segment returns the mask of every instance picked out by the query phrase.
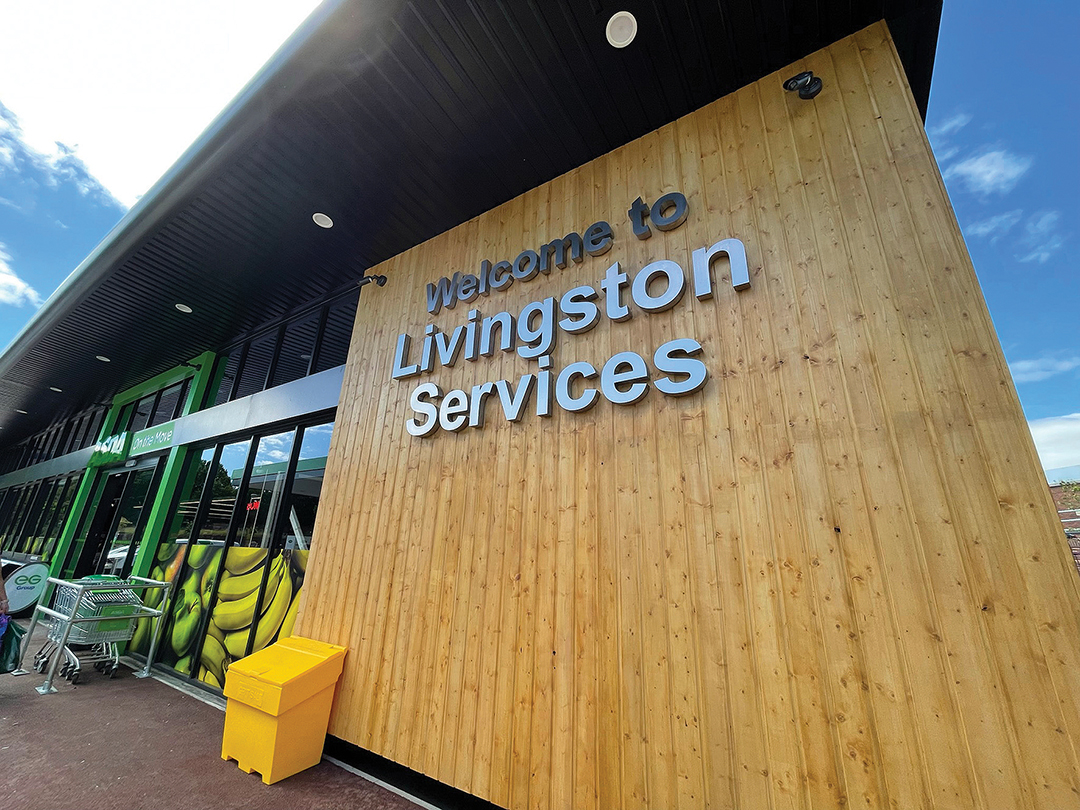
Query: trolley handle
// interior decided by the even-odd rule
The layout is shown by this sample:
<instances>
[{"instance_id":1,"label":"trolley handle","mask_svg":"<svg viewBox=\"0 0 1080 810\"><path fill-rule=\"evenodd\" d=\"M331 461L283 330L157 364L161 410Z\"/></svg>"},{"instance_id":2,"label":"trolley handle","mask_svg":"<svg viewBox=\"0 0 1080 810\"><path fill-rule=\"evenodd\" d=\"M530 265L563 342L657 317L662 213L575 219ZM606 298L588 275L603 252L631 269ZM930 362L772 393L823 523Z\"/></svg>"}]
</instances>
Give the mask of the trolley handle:
<instances>
[{"instance_id":1,"label":"trolley handle","mask_svg":"<svg viewBox=\"0 0 1080 810\"><path fill-rule=\"evenodd\" d=\"M172 583L134 576L126 580L85 582L78 580L65 580L52 577L48 578L47 582L60 587L73 588L85 591L145 590L163 588L168 588Z\"/></svg>"}]
</instances>

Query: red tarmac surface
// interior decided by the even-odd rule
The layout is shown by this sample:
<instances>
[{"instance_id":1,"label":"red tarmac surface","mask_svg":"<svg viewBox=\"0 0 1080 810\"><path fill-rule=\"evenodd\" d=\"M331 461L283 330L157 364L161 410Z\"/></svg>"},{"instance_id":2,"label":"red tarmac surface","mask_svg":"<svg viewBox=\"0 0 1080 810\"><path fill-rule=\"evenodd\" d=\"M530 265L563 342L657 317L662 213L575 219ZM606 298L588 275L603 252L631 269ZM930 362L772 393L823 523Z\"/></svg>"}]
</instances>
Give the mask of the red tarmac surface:
<instances>
[{"instance_id":1,"label":"red tarmac surface","mask_svg":"<svg viewBox=\"0 0 1080 810\"><path fill-rule=\"evenodd\" d=\"M91 670L77 687L58 677L56 694L41 696L33 689L44 681L44 676L33 672L23 676L0 675L0 809L51 810L58 808L153 808L157 810L202 810L206 808L316 810L416 810L418 805L325 761L309 770L271 786L264 785L257 774L243 774L234 763L219 758L224 712L153 679L138 679L123 665L113 681ZM30 647L29 665L40 643Z\"/></svg>"}]
</instances>

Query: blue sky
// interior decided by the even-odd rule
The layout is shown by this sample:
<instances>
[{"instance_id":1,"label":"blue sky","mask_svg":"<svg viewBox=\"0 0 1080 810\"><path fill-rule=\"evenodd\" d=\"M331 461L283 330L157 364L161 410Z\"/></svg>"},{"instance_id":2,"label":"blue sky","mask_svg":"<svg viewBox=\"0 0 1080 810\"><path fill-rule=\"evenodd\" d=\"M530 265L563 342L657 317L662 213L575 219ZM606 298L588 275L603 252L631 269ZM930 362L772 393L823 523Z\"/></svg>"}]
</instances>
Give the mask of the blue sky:
<instances>
[{"instance_id":1,"label":"blue sky","mask_svg":"<svg viewBox=\"0 0 1080 810\"><path fill-rule=\"evenodd\" d=\"M1080 30L1080 4L1073 2L1020 3L995 1L946 0L926 125L996 328L1045 467L1049 469L1080 465L1080 288L1075 257L1080 238L1080 105L1076 91L1078 68L1076 35Z\"/></svg>"},{"instance_id":2,"label":"blue sky","mask_svg":"<svg viewBox=\"0 0 1080 810\"><path fill-rule=\"evenodd\" d=\"M51 27L47 40L24 35L45 25L30 3L0 11L0 346L6 346L42 302L82 260L310 11L315 0L253 0L209 7L219 19L226 7L234 17L215 26L190 27L192 19L205 19L190 3L169 10L138 0L108 0L104 27L91 31L103 16L96 4L65 0L69 32ZM1080 111L1075 33L1080 31L1080 3L945 0L927 123L928 131L1043 462L1047 469L1080 466L1080 290L1074 258L1080 237ZM174 32L171 38L132 37L132 27L153 25ZM112 52L109 37L122 37L128 60L114 62L96 55ZM141 86L131 85L131 62L142 64ZM132 43L149 39L144 53L130 53ZM164 13L177 15L164 21L150 16Z\"/></svg>"},{"instance_id":3,"label":"blue sky","mask_svg":"<svg viewBox=\"0 0 1080 810\"><path fill-rule=\"evenodd\" d=\"M38 153L25 143L16 115L4 106L0 97L0 343L6 346L42 302L66 277L117 222L127 209L96 181L79 158L64 149L53 155Z\"/></svg>"}]
</instances>

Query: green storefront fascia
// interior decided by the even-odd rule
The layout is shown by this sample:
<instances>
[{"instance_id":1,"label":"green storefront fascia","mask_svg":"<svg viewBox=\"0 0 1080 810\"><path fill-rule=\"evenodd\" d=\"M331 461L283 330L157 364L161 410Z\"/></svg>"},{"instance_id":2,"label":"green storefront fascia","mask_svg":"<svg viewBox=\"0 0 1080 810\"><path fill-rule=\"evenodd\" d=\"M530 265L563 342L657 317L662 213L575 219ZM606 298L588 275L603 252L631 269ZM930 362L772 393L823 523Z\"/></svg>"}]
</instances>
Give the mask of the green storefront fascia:
<instances>
[{"instance_id":1,"label":"green storefront fascia","mask_svg":"<svg viewBox=\"0 0 1080 810\"><path fill-rule=\"evenodd\" d=\"M118 394L114 398L99 435L99 442L112 435L123 406L149 393L176 383L189 377L193 380L180 416L186 416L198 410L197 405L207 400L208 388L221 381L213 376L216 355L212 352L205 352L182 365L158 375L139 385ZM186 447L172 447L168 452L163 472L152 504L132 570L135 576L146 576L152 567L157 544L167 521L169 508L187 453ZM71 549L79 525L84 514L97 508L96 491L101 465L113 462L106 461L94 466L89 464L81 481L50 565L50 577L61 577L66 573L63 567ZM155 428L131 436L131 445L145 433L155 433ZM146 454L158 447L140 451Z\"/></svg>"}]
</instances>

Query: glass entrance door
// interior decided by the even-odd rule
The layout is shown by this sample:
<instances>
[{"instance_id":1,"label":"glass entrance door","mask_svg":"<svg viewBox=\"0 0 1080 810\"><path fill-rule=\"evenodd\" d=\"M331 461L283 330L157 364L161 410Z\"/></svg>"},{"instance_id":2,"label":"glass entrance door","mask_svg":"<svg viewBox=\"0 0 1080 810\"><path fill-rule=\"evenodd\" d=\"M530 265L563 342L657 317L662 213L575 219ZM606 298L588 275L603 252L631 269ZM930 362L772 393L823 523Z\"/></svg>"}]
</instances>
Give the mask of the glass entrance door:
<instances>
[{"instance_id":1,"label":"glass entrance door","mask_svg":"<svg viewBox=\"0 0 1080 810\"><path fill-rule=\"evenodd\" d=\"M109 574L125 577L130 574L145 523L157 489L160 464L108 474L101 483L101 493L74 571L74 577L79 578L92 573Z\"/></svg>"},{"instance_id":2,"label":"glass entrance door","mask_svg":"<svg viewBox=\"0 0 1080 810\"><path fill-rule=\"evenodd\" d=\"M159 464L153 467L140 469L118 475L125 475L127 479L118 504L111 532L111 539L95 566L95 572L125 577L130 574L146 521L156 493Z\"/></svg>"}]
</instances>

